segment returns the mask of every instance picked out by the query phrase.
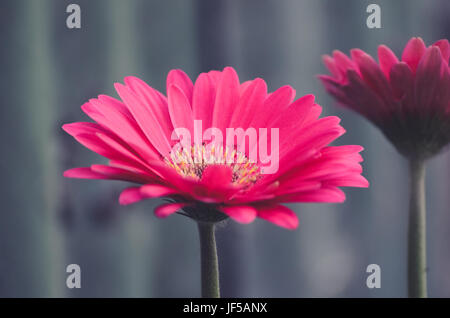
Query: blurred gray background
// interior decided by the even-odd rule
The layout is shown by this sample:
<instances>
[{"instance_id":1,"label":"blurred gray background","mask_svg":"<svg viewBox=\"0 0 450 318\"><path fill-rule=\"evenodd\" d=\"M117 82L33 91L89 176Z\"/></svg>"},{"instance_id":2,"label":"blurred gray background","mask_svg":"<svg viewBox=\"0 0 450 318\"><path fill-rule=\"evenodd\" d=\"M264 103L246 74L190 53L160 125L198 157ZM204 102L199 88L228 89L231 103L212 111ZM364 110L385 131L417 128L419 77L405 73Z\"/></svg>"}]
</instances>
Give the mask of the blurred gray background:
<instances>
[{"instance_id":1,"label":"blurred gray background","mask_svg":"<svg viewBox=\"0 0 450 318\"><path fill-rule=\"evenodd\" d=\"M376 1L382 8L382 29L368 29L366 7L375 1L291 0L161 1L79 0L10 0L0 2L0 85L0 143L0 297L200 297L199 248L196 225L179 214L162 221L153 216L154 200L125 207L118 205L118 193L128 185L122 182L64 179L61 174L65 169L107 161L78 144L60 128L63 123L88 120L79 108L85 101L102 93L115 95L112 84L129 75L136 75L164 92L166 75L171 68L182 68L193 78L203 71L234 65L242 81L263 76L272 91L285 83L292 85L300 96L309 93L315 94L326 115L339 115L347 132L337 143L364 145L364 174L371 183L370 189L347 189L348 200L343 204L291 204L301 220L297 231L287 231L261 220L245 226L229 222L217 232L223 296L242 297L406 297L407 164L376 129L355 114L340 109L324 91L315 76L326 71L321 62L321 54L358 47L374 55L378 44L387 44L399 55L410 36L421 36L428 45L441 38L450 38L450 2L446 0L417 1ZM447 151L429 162L427 176L429 295L435 297L450 297L450 195L450 155ZM82 289L66 289L66 266L72 263L80 264L82 272ZM78 30L66 28L66 7L70 2L81 5L82 28ZM366 286L366 266L373 263L381 265L381 289L369 290Z\"/></svg>"}]
</instances>

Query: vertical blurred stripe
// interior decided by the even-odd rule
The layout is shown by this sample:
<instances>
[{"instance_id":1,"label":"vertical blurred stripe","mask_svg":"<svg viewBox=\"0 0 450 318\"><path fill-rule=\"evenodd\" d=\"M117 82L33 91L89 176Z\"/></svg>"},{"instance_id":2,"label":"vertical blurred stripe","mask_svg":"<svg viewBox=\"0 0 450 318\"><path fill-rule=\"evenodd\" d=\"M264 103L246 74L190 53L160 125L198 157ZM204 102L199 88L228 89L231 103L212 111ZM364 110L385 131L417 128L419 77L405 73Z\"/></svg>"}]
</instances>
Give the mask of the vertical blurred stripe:
<instances>
[{"instance_id":1,"label":"vertical blurred stripe","mask_svg":"<svg viewBox=\"0 0 450 318\"><path fill-rule=\"evenodd\" d=\"M110 203L98 204L92 201L82 204L81 216L87 223L78 225L76 229L78 238L72 242L77 254L73 259L77 260L82 263L85 271L85 289L72 295L88 297L135 297L147 295L147 274L152 272L150 268L146 268L145 256L150 252L146 250L148 239L142 238L142 234L145 230L145 223L140 219L141 215L137 215L134 207L123 207L118 204L117 197L121 189L126 187L125 183L104 184L100 181L103 190L98 190L99 201ZM124 1L112 0L95 3L82 3L82 16L90 15L88 20L84 20L83 31L90 35L94 34L99 39L93 49L101 51L100 59L105 61L105 68L99 70L93 65L92 69L85 72L88 77L96 77L99 81L95 82L95 86L102 82L103 86L89 87L90 92L93 96L85 96L86 100L94 97L98 94L105 93L115 96L113 83L122 82L125 75L134 75L140 68L141 58L138 40L137 19L139 12L139 1ZM80 61L81 67L92 64L88 61ZM100 219L91 218L96 214L100 215Z\"/></svg>"},{"instance_id":2,"label":"vertical blurred stripe","mask_svg":"<svg viewBox=\"0 0 450 318\"><path fill-rule=\"evenodd\" d=\"M7 66L10 71L7 76L8 90L3 85L2 94L8 94L9 100L1 106L6 115L2 124L2 135L6 132L6 142L2 147L2 157L0 162L2 190L8 189L2 195L2 210L0 216L0 296L15 296L44 297L60 295L65 269L60 261L61 253L61 237L59 233L55 214L58 196L58 164L55 154L55 133L57 128L55 122L57 111L55 103L57 88L53 63L52 34L48 21L52 19L51 0L35 1L16 1L8 6L16 19L8 28L13 34L9 43L7 60L16 62Z\"/></svg>"},{"instance_id":3,"label":"vertical blurred stripe","mask_svg":"<svg viewBox=\"0 0 450 318\"><path fill-rule=\"evenodd\" d=\"M123 82L123 78L128 75L136 74L139 68L141 51L138 43L137 18L139 13L137 1L130 1L112 0L105 3L104 7L107 27L105 35L107 39L107 49L105 52L105 57L107 61L107 71L105 79L106 89L111 90L115 82ZM119 228L122 233L116 233L123 239L117 242L116 249L120 249L120 258L116 259L114 264L107 264L108 267L116 268L117 272L114 276L118 279L121 287L118 296L129 297L135 297L143 293L141 282L142 284L145 280L145 274L140 267L143 261L140 254L147 252L141 250L142 246L138 240L139 222L135 214L129 214ZM129 213L125 207L116 207L119 209L118 213Z\"/></svg>"}]
</instances>

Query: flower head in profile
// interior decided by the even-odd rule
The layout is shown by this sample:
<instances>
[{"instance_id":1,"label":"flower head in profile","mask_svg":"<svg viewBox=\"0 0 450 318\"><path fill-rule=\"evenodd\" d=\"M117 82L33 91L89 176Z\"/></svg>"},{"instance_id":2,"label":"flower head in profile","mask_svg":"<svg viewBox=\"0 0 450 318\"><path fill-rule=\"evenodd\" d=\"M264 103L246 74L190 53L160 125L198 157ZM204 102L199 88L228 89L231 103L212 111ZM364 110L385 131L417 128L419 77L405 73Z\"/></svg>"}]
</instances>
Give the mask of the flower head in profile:
<instances>
[{"instance_id":1,"label":"flower head in profile","mask_svg":"<svg viewBox=\"0 0 450 318\"><path fill-rule=\"evenodd\" d=\"M349 57L339 51L333 52L333 56L325 56L322 60L332 74L319 76L327 91L336 98L339 103L361 114L377 125L400 152L407 157L425 159L434 155L450 142L450 71L449 66L450 46L447 40L440 40L427 48L421 38L413 38L407 43L400 60L388 47L381 45L378 49L378 63L369 55L358 49L353 49Z\"/></svg>"},{"instance_id":2,"label":"flower head in profile","mask_svg":"<svg viewBox=\"0 0 450 318\"><path fill-rule=\"evenodd\" d=\"M120 204L130 204L144 199L162 197L170 200L155 209L155 214L162 218L180 211L196 220L214 222L229 217L241 223L248 223L259 217L286 228L292 229L298 226L297 215L280 203L305 202L342 202L346 198L340 187L368 187L368 182L361 175L361 146L328 146L331 142L344 133L337 117L320 118L321 108L310 94L294 101L295 91L288 85L268 94L266 82L259 78L241 83L233 68L227 67L222 72L216 71L200 74L194 84L182 70L172 70L167 77L167 94L163 95L138 78L127 77L124 84L114 85L122 101L101 94L83 105L82 109L94 122L78 122L64 125L63 129L87 148L109 159L108 165L97 164L87 167L70 169L64 173L65 177L96 179L124 180L137 184L124 190L119 197Z\"/></svg>"}]
</instances>

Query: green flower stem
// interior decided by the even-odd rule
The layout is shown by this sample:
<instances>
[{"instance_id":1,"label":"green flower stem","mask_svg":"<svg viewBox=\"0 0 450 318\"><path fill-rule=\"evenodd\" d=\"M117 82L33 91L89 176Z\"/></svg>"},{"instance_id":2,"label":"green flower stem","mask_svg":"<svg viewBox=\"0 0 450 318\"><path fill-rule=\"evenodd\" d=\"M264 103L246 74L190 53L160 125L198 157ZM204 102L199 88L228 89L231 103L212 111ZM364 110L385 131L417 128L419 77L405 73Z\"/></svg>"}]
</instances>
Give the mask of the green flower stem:
<instances>
[{"instance_id":1,"label":"green flower stem","mask_svg":"<svg viewBox=\"0 0 450 318\"><path fill-rule=\"evenodd\" d=\"M427 298L426 252L426 215L425 192L425 164L424 160L416 159L410 159L410 209L409 222L408 245L408 296L412 298Z\"/></svg>"},{"instance_id":2,"label":"green flower stem","mask_svg":"<svg viewBox=\"0 0 450 318\"><path fill-rule=\"evenodd\" d=\"M198 222L198 226L200 239L201 257L201 274L202 296L204 298L220 298L219 276L218 261L215 237L215 224L208 222Z\"/></svg>"}]
</instances>

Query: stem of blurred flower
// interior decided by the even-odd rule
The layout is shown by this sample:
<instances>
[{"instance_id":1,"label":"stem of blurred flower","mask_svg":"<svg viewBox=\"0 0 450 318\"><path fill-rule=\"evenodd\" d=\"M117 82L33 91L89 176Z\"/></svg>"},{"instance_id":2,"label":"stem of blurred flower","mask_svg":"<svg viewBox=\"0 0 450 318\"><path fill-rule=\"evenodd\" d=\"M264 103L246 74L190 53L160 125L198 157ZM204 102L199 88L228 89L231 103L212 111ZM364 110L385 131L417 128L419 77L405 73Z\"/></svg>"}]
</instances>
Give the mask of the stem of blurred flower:
<instances>
[{"instance_id":1,"label":"stem of blurred flower","mask_svg":"<svg viewBox=\"0 0 450 318\"><path fill-rule=\"evenodd\" d=\"M219 278L218 261L215 237L215 223L203 222L198 222L198 226L200 239L201 255L201 274L202 296L204 298L219 298L220 296Z\"/></svg>"},{"instance_id":2,"label":"stem of blurred flower","mask_svg":"<svg viewBox=\"0 0 450 318\"><path fill-rule=\"evenodd\" d=\"M408 296L412 298L427 298L426 248L426 215L425 192L425 161L420 159L410 159L410 209L409 222L408 245Z\"/></svg>"}]
</instances>

